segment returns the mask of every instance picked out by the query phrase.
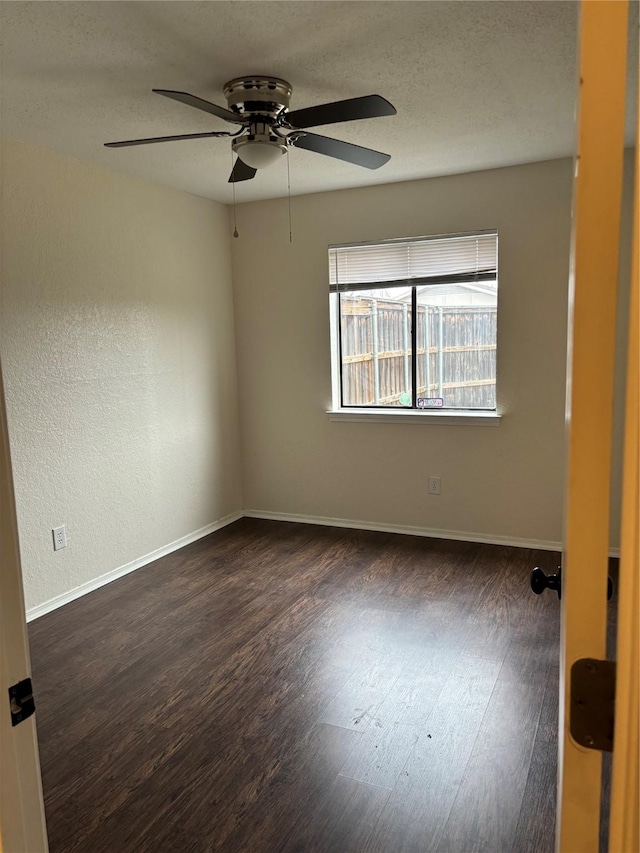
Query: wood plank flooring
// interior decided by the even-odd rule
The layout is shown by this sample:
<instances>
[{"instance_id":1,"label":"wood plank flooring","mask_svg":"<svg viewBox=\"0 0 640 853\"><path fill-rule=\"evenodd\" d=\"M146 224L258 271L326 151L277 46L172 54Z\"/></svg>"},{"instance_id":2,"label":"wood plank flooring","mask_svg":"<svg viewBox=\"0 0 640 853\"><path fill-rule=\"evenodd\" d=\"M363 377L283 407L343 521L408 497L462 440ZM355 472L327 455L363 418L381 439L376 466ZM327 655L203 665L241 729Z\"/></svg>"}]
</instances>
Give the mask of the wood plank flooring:
<instances>
[{"instance_id":1,"label":"wood plank flooring","mask_svg":"<svg viewBox=\"0 0 640 853\"><path fill-rule=\"evenodd\" d=\"M207 853L211 851L266 853L413 853L418 851L552 853L554 836L558 666L559 602L554 595L533 596L527 579L534 564L555 571L560 556L548 552L249 519L244 519L37 620L29 627L45 798L51 853Z\"/></svg>"}]
</instances>

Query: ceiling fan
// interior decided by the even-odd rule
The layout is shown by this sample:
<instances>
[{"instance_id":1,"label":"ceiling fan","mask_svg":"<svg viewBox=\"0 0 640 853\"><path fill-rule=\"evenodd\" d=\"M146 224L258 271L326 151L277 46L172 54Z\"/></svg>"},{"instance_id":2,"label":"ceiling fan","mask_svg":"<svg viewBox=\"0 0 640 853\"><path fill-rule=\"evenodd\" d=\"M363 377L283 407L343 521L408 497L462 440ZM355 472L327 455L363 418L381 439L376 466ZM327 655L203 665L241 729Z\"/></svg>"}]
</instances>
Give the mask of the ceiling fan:
<instances>
[{"instance_id":1,"label":"ceiling fan","mask_svg":"<svg viewBox=\"0 0 640 853\"><path fill-rule=\"evenodd\" d=\"M388 162L390 155L332 138L308 132L305 128L353 120L394 115L396 111L392 104L379 95L369 95L291 111L289 105L292 89L289 83L279 78L263 76L253 76L231 80L225 84L223 91L228 103L228 110L188 93L159 89L152 91L241 126L234 132L216 131L105 143L106 147L114 148L161 142L211 137L232 137L232 150L238 155L228 181L233 183L252 179L258 170L276 162L289 146L305 149L370 169L376 169Z\"/></svg>"}]
</instances>

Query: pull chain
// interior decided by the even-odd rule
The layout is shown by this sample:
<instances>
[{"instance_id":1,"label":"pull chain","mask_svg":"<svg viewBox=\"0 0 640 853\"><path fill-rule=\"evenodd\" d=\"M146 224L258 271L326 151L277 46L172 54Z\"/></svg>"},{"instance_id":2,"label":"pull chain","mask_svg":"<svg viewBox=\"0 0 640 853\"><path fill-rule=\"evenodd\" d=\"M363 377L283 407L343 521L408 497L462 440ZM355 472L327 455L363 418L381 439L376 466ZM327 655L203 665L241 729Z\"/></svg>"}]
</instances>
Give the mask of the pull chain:
<instances>
[{"instance_id":1,"label":"pull chain","mask_svg":"<svg viewBox=\"0 0 640 853\"><path fill-rule=\"evenodd\" d=\"M233 217L234 222L234 226L233 237L238 239L239 235L237 228L236 204L235 181L232 181ZM231 156L232 176L233 174L234 163L233 158L233 149L230 150Z\"/></svg>"},{"instance_id":2,"label":"pull chain","mask_svg":"<svg viewBox=\"0 0 640 853\"><path fill-rule=\"evenodd\" d=\"M286 151L287 167L288 206L289 234L289 242L292 243L292 226L291 203L291 183L290 168L289 151L287 147ZM235 181L232 181L232 199L233 217L234 229L233 234L234 238L238 238L239 236L237 225L236 197L235 186ZM233 159L233 149L231 152L232 174L234 166Z\"/></svg>"},{"instance_id":3,"label":"pull chain","mask_svg":"<svg viewBox=\"0 0 640 853\"><path fill-rule=\"evenodd\" d=\"M289 240L292 244L292 228L291 205L291 190L290 171L289 150L288 146L286 150L287 162L287 170L288 192L288 207L289 229Z\"/></svg>"}]
</instances>

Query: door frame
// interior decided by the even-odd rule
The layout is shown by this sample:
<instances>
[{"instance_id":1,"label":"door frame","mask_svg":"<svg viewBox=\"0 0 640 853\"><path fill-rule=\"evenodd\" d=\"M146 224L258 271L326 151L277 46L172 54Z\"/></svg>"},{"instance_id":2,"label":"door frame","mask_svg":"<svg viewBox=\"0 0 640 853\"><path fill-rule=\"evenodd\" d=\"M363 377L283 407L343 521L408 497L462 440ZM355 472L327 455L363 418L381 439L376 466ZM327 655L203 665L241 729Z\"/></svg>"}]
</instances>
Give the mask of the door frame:
<instances>
[{"instance_id":1,"label":"door frame","mask_svg":"<svg viewBox=\"0 0 640 853\"><path fill-rule=\"evenodd\" d=\"M569 311L566 414L567 437L560 665L560 695L556 845L557 853L596 853L599 849L602 768L602 753L574 740L570 731L571 669L576 661L587 658L600 661L606 659L607 591L609 543L611 456L612 447L617 294L619 265L627 70L628 0L583 0L580 7L578 123L577 150L575 158Z\"/></svg>"},{"instance_id":2,"label":"door frame","mask_svg":"<svg viewBox=\"0 0 640 853\"><path fill-rule=\"evenodd\" d=\"M8 687L31 675L16 513L1 362L0 365L0 767L0 853L47 853L48 849L35 717L31 716L14 727L11 722Z\"/></svg>"},{"instance_id":3,"label":"door frame","mask_svg":"<svg viewBox=\"0 0 640 853\"><path fill-rule=\"evenodd\" d=\"M629 309L629 338L627 358L627 379L625 401L625 441L623 473L622 518L617 640L616 647L617 667L616 712L612 777L612 791L609 830L609 850L614 851L640 850L640 722L639 715L640 693L639 687L640 657L640 508L639 500L640 480L639 448L640 444L640 368L639 248L640 236L640 150L636 147L634 217L632 244L632 273ZM639 104L638 127L640 141L640 108Z\"/></svg>"}]
</instances>

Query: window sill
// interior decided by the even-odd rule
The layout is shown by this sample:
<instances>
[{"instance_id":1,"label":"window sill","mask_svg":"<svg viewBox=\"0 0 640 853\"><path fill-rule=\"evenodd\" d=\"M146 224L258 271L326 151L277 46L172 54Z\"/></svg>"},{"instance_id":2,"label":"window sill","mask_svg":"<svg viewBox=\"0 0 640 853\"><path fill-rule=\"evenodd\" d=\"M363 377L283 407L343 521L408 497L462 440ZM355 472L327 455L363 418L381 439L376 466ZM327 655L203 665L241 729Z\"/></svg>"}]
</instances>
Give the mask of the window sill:
<instances>
[{"instance_id":1,"label":"window sill","mask_svg":"<svg viewBox=\"0 0 640 853\"><path fill-rule=\"evenodd\" d=\"M330 421L365 422L377 422L416 423L444 425L487 426L495 427L500 425L501 415L495 412L445 412L406 410L386 411L371 409L354 409L345 408L334 410L328 410L327 414Z\"/></svg>"}]
</instances>

